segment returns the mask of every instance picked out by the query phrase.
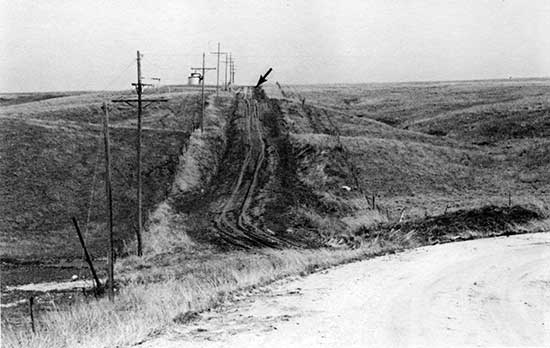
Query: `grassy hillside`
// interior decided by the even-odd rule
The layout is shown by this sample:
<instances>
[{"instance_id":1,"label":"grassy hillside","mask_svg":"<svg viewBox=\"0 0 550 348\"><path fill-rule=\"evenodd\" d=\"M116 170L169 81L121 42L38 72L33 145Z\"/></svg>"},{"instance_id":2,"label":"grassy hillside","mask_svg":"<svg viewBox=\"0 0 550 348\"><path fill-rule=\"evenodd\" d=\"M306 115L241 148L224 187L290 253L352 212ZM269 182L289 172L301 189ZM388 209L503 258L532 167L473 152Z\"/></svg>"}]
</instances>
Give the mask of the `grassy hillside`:
<instances>
[{"instance_id":1,"label":"grassy hillside","mask_svg":"<svg viewBox=\"0 0 550 348\"><path fill-rule=\"evenodd\" d=\"M344 230L361 221L384 221L401 218L411 219L476 206L513 203L530 204L548 213L550 176L549 106L550 84L548 80L460 82L268 87L268 95L275 98L272 110L274 120L280 116L284 122L284 132L289 132L289 139L268 138L272 144L271 177L259 177L268 185L253 216L274 231L294 230L311 235L320 225L335 230ZM89 218L88 237L95 253L103 254L105 210L102 205L104 201L100 102L120 96L115 93L89 93L29 101L3 106L0 110L2 126L2 182L1 229L2 257L75 256L81 255L69 219L75 215L84 225ZM178 169L189 170L179 159L198 111L198 97L192 91L162 94L170 98L169 103L148 106L144 122L144 203L148 212L167 197ZM117 103L111 109L114 194L117 243L121 246L133 238L135 208L135 112L130 108ZM200 240L217 239L199 215L182 228ZM279 196L276 181L290 176L300 181L282 186L294 192L304 189L311 193L289 202L289 195ZM206 201L230 189L201 183L207 190ZM171 198L173 207L196 204L196 196ZM224 161L232 163L241 157L231 155L232 149L217 149L217 156L228 156ZM277 180L277 161L286 166ZM229 174L223 171L208 175L224 179ZM375 206L384 214L372 216L373 196ZM228 113L232 102L228 99L223 111ZM275 133L281 132L280 126L270 126ZM207 165L201 173L216 169ZM202 167L201 158L195 158L196 165ZM276 221L268 221L276 216L284 217ZM194 224L201 228L188 230Z\"/></svg>"},{"instance_id":2,"label":"grassy hillside","mask_svg":"<svg viewBox=\"0 0 550 348\"><path fill-rule=\"evenodd\" d=\"M415 246L502 234L548 230L550 209L549 144L547 129L550 80L365 85L265 87L269 100L262 91L243 90L209 99L204 132L193 131L187 142L187 133L198 101L195 95L173 94L168 105L151 107L146 117L147 208L155 206L145 236L147 248L145 257L128 256L116 263L117 301L81 299L66 301L72 306L49 311L45 301L38 317L38 333L32 336L23 326L27 312L11 315L2 312L2 327L7 341L17 347L127 346L142 342L184 318L223 302L238 291L291 275L304 275L319 268ZM99 104L102 99L91 95L3 107L0 117L8 141L1 150L8 166L3 172L2 198L6 200L3 226L9 226L11 235L2 231L2 250L10 249L15 257L60 254L59 249L78 252L71 225L63 218L74 213L85 220L88 195L98 150L101 159ZM133 113L122 108L112 111L118 239L132 240ZM90 234L100 241L104 194L100 166ZM304 242L283 251L250 246L275 240ZM522 126L517 133L502 125Z\"/></svg>"},{"instance_id":3,"label":"grassy hillside","mask_svg":"<svg viewBox=\"0 0 550 348\"><path fill-rule=\"evenodd\" d=\"M87 94L93 92L86 92L72 91L70 92L45 92L23 93L0 93L0 106L6 106L13 105L22 104L50 99L70 96Z\"/></svg>"},{"instance_id":4,"label":"grassy hillside","mask_svg":"<svg viewBox=\"0 0 550 348\"><path fill-rule=\"evenodd\" d=\"M391 83L348 85L282 86L287 97L303 99L312 103L331 107L358 116L366 117L382 121L391 125L401 126L414 121L459 110L499 103L520 101L525 98L545 96L550 92L550 84L548 80L543 79L535 80L502 80L442 82Z\"/></svg>"},{"instance_id":5,"label":"grassy hillside","mask_svg":"<svg viewBox=\"0 0 550 348\"><path fill-rule=\"evenodd\" d=\"M107 97L99 94L85 94L12 105L0 108L1 136L0 155L2 159L1 171L0 242L3 258L20 258L80 257L81 251L70 220L72 216L77 216L84 230L89 213L88 240L94 255L99 256L105 254L105 200L101 102ZM143 152L144 206L146 214L165 197L171 186L179 155L186 143L194 118L198 116L199 98L195 93L165 94L169 99L168 104L149 106L144 115ZM119 247L133 238L135 209L135 109L117 104L111 106L110 118L111 128L113 175L113 190L116 240ZM118 94L110 93L107 98L111 99Z\"/></svg>"},{"instance_id":6,"label":"grassy hillside","mask_svg":"<svg viewBox=\"0 0 550 348\"><path fill-rule=\"evenodd\" d=\"M319 226L344 232L362 222L377 222L401 218L410 219L476 206L513 203L530 204L548 213L550 177L550 116L549 112L550 80L513 80L508 81L457 82L267 87L268 96L276 98L270 107L273 120L282 117L283 128L275 123L268 127L272 133L289 132L289 138L268 136L270 164L261 180L266 186L253 211L253 218L275 231L294 231L315 238ZM109 92L74 95L31 95L0 108L2 127L2 201L0 208L2 257L73 257L81 254L69 219L75 215L84 226L89 218L88 238L95 253L103 254L105 219L100 105L105 98L112 99L122 94ZM175 176L189 171L189 159L179 158L198 114L198 96L191 90L164 94L170 102L148 106L144 119L144 200L147 213L167 197ZM121 103L111 107L114 198L117 244L121 246L133 239L135 208L135 110ZM208 221L203 221L203 211L184 224L176 224L174 235L179 226L197 240L216 240ZM205 202L229 192L232 181L225 182L229 172L223 170L207 174L218 179L214 185L200 183L206 191ZM233 149L218 148L212 163L219 161L235 172L238 146ZM171 199L171 207L196 206L198 192ZM200 163L211 155L203 150L201 156L192 159L202 175L217 168ZM241 137L236 123L228 144L239 144ZM372 214L373 197L382 214ZM231 99L226 99L223 112L230 113ZM288 177L297 179L276 189ZM227 136L219 134L214 146ZM197 146L210 140L197 138ZM291 191L282 196L281 189Z\"/></svg>"},{"instance_id":7,"label":"grassy hillside","mask_svg":"<svg viewBox=\"0 0 550 348\"><path fill-rule=\"evenodd\" d=\"M550 177L549 173L550 133L550 80L524 80L520 81L501 81L320 86L270 86L267 90L269 95L280 100L281 110L290 129L296 154L301 164L301 181L323 197L329 195L348 202L364 199L363 206L371 206L373 194L376 204L389 220L420 218L429 215L439 215L445 212L494 204L507 205L510 197L513 203L523 204L550 213ZM335 214L339 219L369 222L369 212L366 208L359 211Z\"/></svg>"},{"instance_id":8,"label":"grassy hillside","mask_svg":"<svg viewBox=\"0 0 550 348\"><path fill-rule=\"evenodd\" d=\"M481 105L466 108L416 120L408 124L408 128L431 134L450 137L480 144L490 144L509 139L513 140L529 138L548 138L550 134L550 117L548 113L550 102L547 97L550 92L539 96L526 96L515 100Z\"/></svg>"}]
</instances>

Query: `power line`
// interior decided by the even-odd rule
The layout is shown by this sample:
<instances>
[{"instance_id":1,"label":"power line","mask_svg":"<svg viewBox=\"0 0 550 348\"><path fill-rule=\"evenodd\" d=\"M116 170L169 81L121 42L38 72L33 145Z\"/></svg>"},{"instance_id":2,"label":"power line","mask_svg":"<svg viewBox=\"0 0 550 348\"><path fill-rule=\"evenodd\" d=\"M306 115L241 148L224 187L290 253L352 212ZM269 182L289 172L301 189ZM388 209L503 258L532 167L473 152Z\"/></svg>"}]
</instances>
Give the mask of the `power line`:
<instances>
[{"instance_id":1,"label":"power line","mask_svg":"<svg viewBox=\"0 0 550 348\"><path fill-rule=\"evenodd\" d=\"M221 52L220 49L220 45L219 41L217 47L217 52L211 52L211 54L216 54L217 56L217 74L216 93L217 98L219 95L219 72L220 56L221 54L225 54L228 52Z\"/></svg>"},{"instance_id":2,"label":"power line","mask_svg":"<svg viewBox=\"0 0 550 348\"><path fill-rule=\"evenodd\" d=\"M106 84L104 88L100 89L102 90L106 90L110 85L121 77L134 63L134 62L133 58L126 67L121 70L121 72L112 79Z\"/></svg>"}]
</instances>

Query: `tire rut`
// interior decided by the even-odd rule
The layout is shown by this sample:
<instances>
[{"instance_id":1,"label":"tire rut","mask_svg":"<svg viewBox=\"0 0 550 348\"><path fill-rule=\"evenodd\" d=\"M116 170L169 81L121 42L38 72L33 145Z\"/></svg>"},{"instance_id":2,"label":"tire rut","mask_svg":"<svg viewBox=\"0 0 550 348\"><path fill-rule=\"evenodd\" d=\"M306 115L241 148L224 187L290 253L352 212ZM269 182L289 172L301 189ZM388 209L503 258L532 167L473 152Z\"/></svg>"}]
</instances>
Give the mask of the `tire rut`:
<instances>
[{"instance_id":1,"label":"tire rut","mask_svg":"<svg viewBox=\"0 0 550 348\"><path fill-rule=\"evenodd\" d=\"M251 93L246 93L241 105L246 119L245 134L245 141L246 153L241 166L238 178L234 184L231 195L224 205L220 214L216 220L216 226L225 242L241 248L262 247L278 248L285 244L281 239L272 236L255 225L248 213L258 186L259 176L265 161L266 147L263 134L258 102L247 95Z\"/></svg>"}]
</instances>

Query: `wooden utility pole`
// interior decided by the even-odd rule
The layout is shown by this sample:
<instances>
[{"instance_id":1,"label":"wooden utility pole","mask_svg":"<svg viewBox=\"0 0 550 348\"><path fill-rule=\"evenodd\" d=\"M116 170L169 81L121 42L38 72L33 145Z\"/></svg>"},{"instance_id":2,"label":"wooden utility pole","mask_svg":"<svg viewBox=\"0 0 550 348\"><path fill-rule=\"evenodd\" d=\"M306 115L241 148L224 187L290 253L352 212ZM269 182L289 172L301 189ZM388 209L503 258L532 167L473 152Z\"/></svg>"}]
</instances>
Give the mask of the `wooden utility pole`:
<instances>
[{"instance_id":1,"label":"wooden utility pole","mask_svg":"<svg viewBox=\"0 0 550 348\"><path fill-rule=\"evenodd\" d=\"M193 70L200 70L201 72L200 81L201 79L201 110L200 127L201 133L203 132L204 120L205 98L205 74L207 70L216 70L216 68L206 68L205 65L205 54L203 51L202 62L202 67L200 68L190 68Z\"/></svg>"},{"instance_id":2,"label":"wooden utility pole","mask_svg":"<svg viewBox=\"0 0 550 348\"><path fill-rule=\"evenodd\" d=\"M142 139L141 135L142 131L142 94L141 71L141 56L139 51L137 51L137 83L136 87L138 99L138 105L137 136L137 174L137 213L138 228L137 235L137 244L138 256L142 256L142 187L141 164L141 153Z\"/></svg>"},{"instance_id":3,"label":"wooden utility pole","mask_svg":"<svg viewBox=\"0 0 550 348\"><path fill-rule=\"evenodd\" d=\"M143 252L142 237L143 222L142 215L142 183L141 166L142 158L141 160L142 134L142 118L143 102L166 102L167 100L163 98L159 99L142 99L143 86L153 86L150 84L142 84L141 67L141 59L142 55L137 50L137 83L132 83L132 85L136 87L137 99L123 99L111 100L114 102L123 102L131 105L130 102L137 102L137 132L136 139L137 137L136 145L137 159L136 157L137 167L136 171L137 179L137 228L136 232L137 242L137 252L138 256L142 256Z\"/></svg>"},{"instance_id":4,"label":"wooden utility pole","mask_svg":"<svg viewBox=\"0 0 550 348\"><path fill-rule=\"evenodd\" d=\"M235 82L234 78L235 72L234 60L231 54L230 55L230 83L233 85Z\"/></svg>"},{"instance_id":5,"label":"wooden utility pole","mask_svg":"<svg viewBox=\"0 0 550 348\"><path fill-rule=\"evenodd\" d=\"M233 77L233 72L234 64L232 54L230 54L230 83L233 84L234 84Z\"/></svg>"},{"instance_id":6,"label":"wooden utility pole","mask_svg":"<svg viewBox=\"0 0 550 348\"><path fill-rule=\"evenodd\" d=\"M104 117L104 133L105 155L105 182L107 202L106 203L106 208L108 215L109 241L108 268L108 283L109 281L108 294L109 300L114 301L114 251L113 224L112 201L111 173L110 156L109 125L107 104L103 103Z\"/></svg>"},{"instance_id":7,"label":"wooden utility pole","mask_svg":"<svg viewBox=\"0 0 550 348\"><path fill-rule=\"evenodd\" d=\"M220 59L220 55L222 54L226 54L226 52L221 52L220 49L220 44L218 41L218 46L217 52L211 52L211 54L216 54L217 56L217 74L216 93L217 98L219 95L219 73Z\"/></svg>"},{"instance_id":8,"label":"wooden utility pole","mask_svg":"<svg viewBox=\"0 0 550 348\"><path fill-rule=\"evenodd\" d=\"M225 66L225 73L224 86L224 90L227 91L228 89L228 79L227 81L228 75L228 65L229 61L228 59L228 55L229 54L225 53L225 62L224 60Z\"/></svg>"}]
</instances>

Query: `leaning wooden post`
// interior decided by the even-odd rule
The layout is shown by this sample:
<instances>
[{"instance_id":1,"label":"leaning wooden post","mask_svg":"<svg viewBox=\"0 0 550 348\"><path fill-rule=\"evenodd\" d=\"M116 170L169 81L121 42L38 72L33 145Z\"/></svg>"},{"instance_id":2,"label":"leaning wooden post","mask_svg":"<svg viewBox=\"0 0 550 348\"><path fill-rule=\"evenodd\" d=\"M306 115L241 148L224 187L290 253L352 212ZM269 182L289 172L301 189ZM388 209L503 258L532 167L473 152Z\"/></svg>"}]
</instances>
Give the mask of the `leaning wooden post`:
<instances>
[{"instance_id":1,"label":"leaning wooden post","mask_svg":"<svg viewBox=\"0 0 550 348\"><path fill-rule=\"evenodd\" d=\"M107 103L104 102L102 107L104 112L104 132L105 154L105 182L107 203L106 207L108 215L109 241L108 266L108 280L109 284L108 289L108 297L112 302L114 299L114 257L113 234L113 223L112 200L111 175L110 158L109 126Z\"/></svg>"},{"instance_id":2,"label":"leaning wooden post","mask_svg":"<svg viewBox=\"0 0 550 348\"><path fill-rule=\"evenodd\" d=\"M100 291L101 285L90 256L85 245L85 243L78 224L76 217L72 217L72 220L74 225L82 247L83 248L86 261L88 264L95 282L95 292L96 294Z\"/></svg>"},{"instance_id":3,"label":"leaning wooden post","mask_svg":"<svg viewBox=\"0 0 550 348\"><path fill-rule=\"evenodd\" d=\"M31 296L29 299L29 311L30 315L32 332L35 333L36 333L35 328L34 315L33 311L34 297Z\"/></svg>"}]
</instances>

